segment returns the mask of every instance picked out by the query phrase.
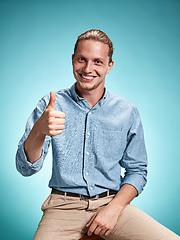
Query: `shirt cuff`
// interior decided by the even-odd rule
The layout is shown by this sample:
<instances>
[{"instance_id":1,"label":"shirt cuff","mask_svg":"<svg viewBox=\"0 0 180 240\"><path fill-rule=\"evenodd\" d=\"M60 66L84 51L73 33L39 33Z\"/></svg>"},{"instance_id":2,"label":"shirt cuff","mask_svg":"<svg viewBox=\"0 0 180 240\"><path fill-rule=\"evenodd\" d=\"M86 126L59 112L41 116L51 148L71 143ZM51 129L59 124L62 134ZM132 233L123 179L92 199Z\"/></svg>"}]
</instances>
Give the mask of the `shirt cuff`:
<instances>
[{"instance_id":1,"label":"shirt cuff","mask_svg":"<svg viewBox=\"0 0 180 240\"><path fill-rule=\"evenodd\" d=\"M24 150L24 144L20 145L22 146L19 146L16 157L16 166L18 171L24 176L29 176L37 172L41 169L43 165L44 155L44 149L42 149L42 154L40 158L35 162L33 163L29 162Z\"/></svg>"},{"instance_id":2,"label":"shirt cuff","mask_svg":"<svg viewBox=\"0 0 180 240\"><path fill-rule=\"evenodd\" d=\"M144 177L138 174L131 174L133 175L129 175L125 176L125 177L122 182L121 184L121 188L124 184L129 184L133 186L134 186L137 191L138 195L143 191L144 187L145 186L147 181L146 180Z\"/></svg>"}]
</instances>

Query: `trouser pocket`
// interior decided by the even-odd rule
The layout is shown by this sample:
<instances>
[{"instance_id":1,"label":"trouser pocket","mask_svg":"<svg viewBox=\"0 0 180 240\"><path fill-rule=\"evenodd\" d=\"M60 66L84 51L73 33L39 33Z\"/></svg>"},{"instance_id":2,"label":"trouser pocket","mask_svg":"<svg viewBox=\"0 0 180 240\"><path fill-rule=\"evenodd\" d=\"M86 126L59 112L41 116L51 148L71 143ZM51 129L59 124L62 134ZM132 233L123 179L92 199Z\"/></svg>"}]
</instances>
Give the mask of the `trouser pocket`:
<instances>
[{"instance_id":1,"label":"trouser pocket","mask_svg":"<svg viewBox=\"0 0 180 240\"><path fill-rule=\"evenodd\" d=\"M45 199L45 200L42 205L41 208L41 209L44 213L45 209L49 208L48 207L48 203L50 202L51 194Z\"/></svg>"}]
</instances>

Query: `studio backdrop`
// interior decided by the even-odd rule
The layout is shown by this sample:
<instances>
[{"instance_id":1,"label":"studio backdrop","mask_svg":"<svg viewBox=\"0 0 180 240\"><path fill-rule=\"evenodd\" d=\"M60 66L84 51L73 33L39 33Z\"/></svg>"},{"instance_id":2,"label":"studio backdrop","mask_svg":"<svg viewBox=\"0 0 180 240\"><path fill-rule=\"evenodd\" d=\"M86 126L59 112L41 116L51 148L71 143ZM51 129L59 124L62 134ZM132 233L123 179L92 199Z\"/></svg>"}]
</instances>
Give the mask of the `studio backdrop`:
<instances>
[{"instance_id":1,"label":"studio backdrop","mask_svg":"<svg viewBox=\"0 0 180 240\"><path fill-rule=\"evenodd\" d=\"M40 207L50 192L48 185L51 174L51 168L52 160L50 151L40 172L30 177L23 177L17 171L15 165L15 158L18 142L23 134L26 122L40 98L52 91L56 92L61 89L69 87L75 82L72 71L71 57L77 36L85 31L93 28L102 30L111 38L114 44L114 67L107 77L106 86L108 90L133 102L139 110L143 124L149 163L148 170L148 182L142 194L131 203L135 205L164 225L180 235L180 209L179 205L180 199L180 149L179 144L180 124L180 49L179 45L180 41L180 1L172 0L114 0L110 1L104 0L93 0L89 1L81 0L71 1L49 0L0 0L0 97L1 111L0 124L1 130L0 149L0 189L1 195L0 199L1 209L0 219L1 239L32 240L42 214Z\"/></svg>"}]
</instances>

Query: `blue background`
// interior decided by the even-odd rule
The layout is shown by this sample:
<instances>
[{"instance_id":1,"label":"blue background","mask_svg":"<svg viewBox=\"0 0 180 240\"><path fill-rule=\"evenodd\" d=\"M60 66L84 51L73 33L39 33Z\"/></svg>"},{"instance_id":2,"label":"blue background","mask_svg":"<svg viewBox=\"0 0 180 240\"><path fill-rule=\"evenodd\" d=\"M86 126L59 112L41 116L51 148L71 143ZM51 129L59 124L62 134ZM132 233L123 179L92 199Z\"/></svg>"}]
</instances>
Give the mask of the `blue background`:
<instances>
[{"instance_id":1,"label":"blue background","mask_svg":"<svg viewBox=\"0 0 180 240\"><path fill-rule=\"evenodd\" d=\"M179 45L180 39L180 1L170 0L123 0L116 1L98 0L85 1L81 0L72 1L48 0L15 1L5 0L0 2L0 71L1 135L0 144L1 148L0 155L1 165L0 169L1 209L0 219L1 239L32 239L42 214L40 208L42 203L50 192L47 185L51 175L51 151L48 156L41 171L33 176L29 177L22 177L15 169L15 156L18 142L22 136L27 119L40 98L51 91L56 91L60 89L70 87L74 82L71 63L71 56L77 36L87 30L94 28L104 30L113 41L115 50L114 57L115 64L112 70L108 75L106 81L106 87L112 92L128 99L135 103L139 109L144 127L147 150L149 158L149 168L148 183L143 193L133 201L135 205L172 230L180 235L180 210L179 206L180 198L180 149L179 145L180 121L180 112L179 108L180 98L179 89L180 83L180 49Z\"/></svg>"}]
</instances>

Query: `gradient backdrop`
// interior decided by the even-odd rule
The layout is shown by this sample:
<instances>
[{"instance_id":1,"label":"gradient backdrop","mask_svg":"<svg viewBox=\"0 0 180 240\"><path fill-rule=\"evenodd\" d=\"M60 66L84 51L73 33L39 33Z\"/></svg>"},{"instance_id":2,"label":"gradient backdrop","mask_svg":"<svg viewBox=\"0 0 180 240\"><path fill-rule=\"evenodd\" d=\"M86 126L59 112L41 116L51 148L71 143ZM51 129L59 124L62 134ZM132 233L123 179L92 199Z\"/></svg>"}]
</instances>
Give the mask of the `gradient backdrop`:
<instances>
[{"instance_id":1,"label":"gradient backdrop","mask_svg":"<svg viewBox=\"0 0 180 240\"><path fill-rule=\"evenodd\" d=\"M106 81L106 87L111 91L134 102L139 109L144 127L147 150L149 158L149 168L148 183L144 191L133 203L164 225L180 235L180 148L179 144L180 124L180 110L179 106L180 100L180 46L180 1L172 0L122 0L116 1L98 0L84 1L86 0L66 1L54 0L50 1L44 0L33 0L15 1L5 0L0 2L0 90L1 116L0 121L1 125L0 154L0 187L1 191L0 235L2 240L31 240L41 217L41 205L50 192L47 185L51 175L51 151L48 156L41 171L33 176L29 177L22 177L15 169L15 156L18 142L22 135L28 117L41 97L50 92L69 87L74 83L71 62L71 56L77 36L88 29L96 28L105 31L113 41L115 50L114 56L115 64Z\"/></svg>"}]
</instances>

